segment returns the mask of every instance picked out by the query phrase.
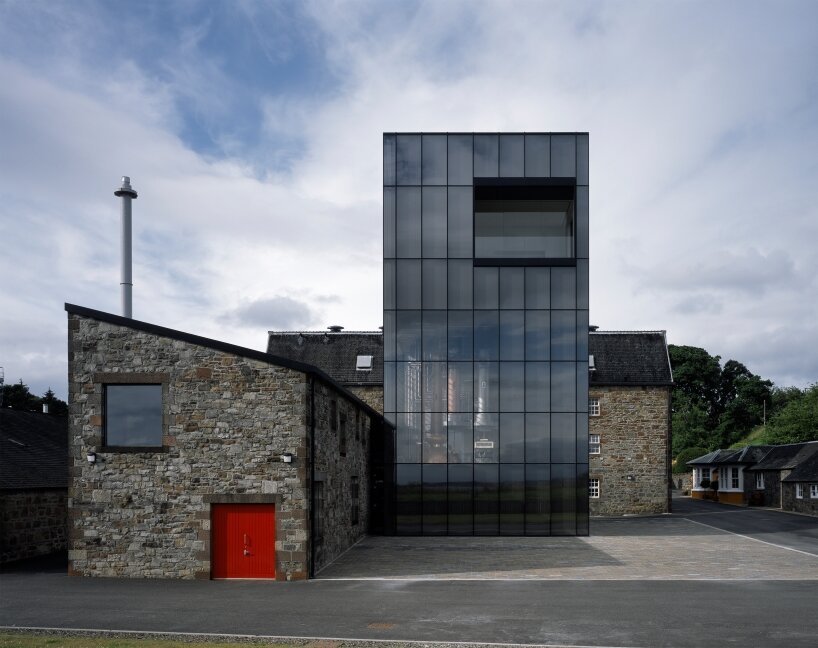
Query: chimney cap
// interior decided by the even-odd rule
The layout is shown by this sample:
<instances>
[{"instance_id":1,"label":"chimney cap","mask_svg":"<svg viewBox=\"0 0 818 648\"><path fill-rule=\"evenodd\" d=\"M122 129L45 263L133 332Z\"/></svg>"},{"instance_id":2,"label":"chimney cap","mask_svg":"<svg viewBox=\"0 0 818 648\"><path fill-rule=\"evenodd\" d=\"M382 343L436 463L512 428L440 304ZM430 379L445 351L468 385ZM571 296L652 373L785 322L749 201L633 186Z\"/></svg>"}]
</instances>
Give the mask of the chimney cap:
<instances>
[{"instance_id":1,"label":"chimney cap","mask_svg":"<svg viewBox=\"0 0 818 648\"><path fill-rule=\"evenodd\" d=\"M114 192L114 195L118 197L127 196L135 199L138 195L136 191L132 187L130 183L130 176L121 176L121 187Z\"/></svg>"},{"instance_id":2,"label":"chimney cap","mask_svg":"<svg viewBox=\"0 0 818 648\"><path fill-rule=\"evenodd\" d=\"M343 326L337 325L332 325L328 327L327 327L330 332L336 333L341 332L344 328Z\"/></svg>"}]
</instances>

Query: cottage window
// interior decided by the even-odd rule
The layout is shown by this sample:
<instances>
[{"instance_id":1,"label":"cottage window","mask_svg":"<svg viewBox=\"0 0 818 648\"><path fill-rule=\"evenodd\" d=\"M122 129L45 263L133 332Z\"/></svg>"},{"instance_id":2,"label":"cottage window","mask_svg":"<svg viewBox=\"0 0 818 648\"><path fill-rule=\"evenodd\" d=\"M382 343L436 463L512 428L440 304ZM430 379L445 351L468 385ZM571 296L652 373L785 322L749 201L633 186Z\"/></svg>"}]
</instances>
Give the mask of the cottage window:
<instances>
[{"instance_id":1,"label":"cottage window","mask_svg":"<svg viewBox=\"0 0 818 648\"><path fill-rule=\"evenodd\" d=\"M796 487L796 498L801 499L803 499L804 493L804 489L803 484L797 482Z\"/></svg>"},{"instance_id":2,"label":"cottage window","mask_svg":"<svg viewBox=\"0 0 818 648\"><path fill-rule=\"evenodd\" d=\"M163 420L162 384L109 384L104 387L103 411L104 415L104 446L111 448L162 448Z\"/></svg>"},{"instance_id":3,"label":"cottage window","mask_svg":"<svg viewBox=\"0 0 818 648\"><path fill-rule=\"evenodd\" d=\"M738 467L731 467L731 489L740 489L740 475Z\"/></svg>"},{"instance_id":4,"label":"cottage window","mask_svg":"<svg viewBox=\"0 0 818 648\"><path fill-rule=\"evenodd\" d=\"M601 449L600 434L589 434L589 454L597 455L601 453Z\"/></svg>"},{"instance_id":5,"label":"cottage window","mask_svg":"<svg viewBox=\"0 0 818 648\"><path fill-rule=\"evenodd\" d=\"M810 487L810 498L814 499L818 499L818 484L811 484Z\"/></svg>"},{"instance_id":6,"label":"cottage window","mask_svg":"<svg viewBox=\"0 0 818 648\"><path fill-rule=\"evenodd\" d=\"M600 498L600 480L597 478L590 478L589 481L589 498Z\"/></svg>"},{"instance_id":7,"label":"cottage window","mask_svg":"<svg viewBox=\"0 0 818 648\"><path fill-rule=\"evenodd\" d=\"M600 402L598 398L590 398L589 401L589 416L600 416Z\"/></svg>"},{"instance_id":8,"label":"cottage window","mask_svg":"<svg viewBox=\"0 0 818 648\"><path fill-rule=\"evenodd\" d=\"M764 477L763 473L759 472L757 472L755 478L755 485L756 489L763 489L765 488L764 483Z\"/></svg>"}]
</instances>

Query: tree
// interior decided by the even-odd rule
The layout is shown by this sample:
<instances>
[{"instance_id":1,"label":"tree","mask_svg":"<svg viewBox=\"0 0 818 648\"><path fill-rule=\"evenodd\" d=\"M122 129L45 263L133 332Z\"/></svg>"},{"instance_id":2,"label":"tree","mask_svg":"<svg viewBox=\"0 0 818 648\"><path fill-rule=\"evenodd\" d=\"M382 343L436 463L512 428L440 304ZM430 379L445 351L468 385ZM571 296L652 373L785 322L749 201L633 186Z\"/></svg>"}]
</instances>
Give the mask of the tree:
<instances>
[{"instance_id":1,"label":"tree","mask_svg":"<svg viewBox=\"0 0 818 648\"><path fill-rule=\"evenodd\" d=\"M765 443L794 443L814 440L818 440L818 384L814 384L804 391L798 390L802 396L796 398L791 391L787 402L770 420L764 436Z\"/></svg>"},{"instance_id":2,"label":"tree","mask_svg":"<svg viewBox=\"0 0 818 648\"><path fill-rule=\"evenodd\" d=\"M49 404L49 415L65 416L68 412L68 407L66 403L54 395L53 391L49 388L42 398L36 396L31 393L28 386L20 379L18 383L9 385L2 386L2 397L0 401L4 407L25 411L41 411L43 404Z\"/></svg>"}]
</instances>

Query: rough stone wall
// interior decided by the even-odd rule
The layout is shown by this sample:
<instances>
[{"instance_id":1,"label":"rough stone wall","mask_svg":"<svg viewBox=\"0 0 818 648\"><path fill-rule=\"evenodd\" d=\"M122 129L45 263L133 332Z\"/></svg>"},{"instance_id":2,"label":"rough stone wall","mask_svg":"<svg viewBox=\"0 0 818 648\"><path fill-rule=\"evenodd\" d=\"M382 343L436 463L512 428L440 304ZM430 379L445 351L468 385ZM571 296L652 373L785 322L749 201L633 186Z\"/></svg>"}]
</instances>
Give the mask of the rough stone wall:
<instances>
[{"instance_id":1,"label":"rough stone wall","mask_svg":"<svg viewBox=\"0 0 818 648\"><path fill-rule=\"evenodd\" d=\"M671 475L672 487L674 490L691 492L693 485L693 479L692 475L689 471L688 473L674 474Z\"/></svg>"},{"instance_id":2,"label":"rough stone wall","mask_svg":"<svg viewBox=\"0 0 818 648\"><path fill-rule=\"evenodd\" d=\"M347 386L349 390L373 409L382 414L383 414L383 398L384 392L382 384L378 386L373 385L369 386Z\"/></svg>"},{"instance_id":3,"label":"rough stone wall","mask_svg":"<svg viewBox=\"0 0 818 648\"><path fill-rule=\"evenodd\" d=\"M19 491L7 491L0 494L0 564L62 551L67 548L66 539L67 533L66 488Z\"/></svg>"},{"instance_id":4,"label":"rough stone wall","mask_svg":"<svg viewBox=\"0 0 818 648\"><path fill-rule=\"evenodd\" d=\"M803 499L796 498L796 484L792 482L782 482L783 504L782 509L784 510L797 512L815 516L818 516L818 498L810 498L810 483L803 483Z\"/></svg>"},{"instance_id":5,"label":"rough stone wall","mask_svg":"<svg viewBox=\"0 0 818 648\"><path fill-rule=\"evenodd\" d=\"M210 503L219 501L276 503L277 580L306 578L308 573L309 502L307 484L308 453L306 419L306 378L303 373L191 343L69 314L69 403L70 407L69 572L78 575L175 578L210 577ZM102 385L118 381L164 383L164 424L163 451L135 452L108 452L102 445ZM279 463L278 458L286 450L297 457L292 464ZM87 450L97 451L97 463L92 465L85 460Z\"/></svg>"},{"instance_id":6,"label":"rough stone wall","mask_svg":"<svg viewBox=\"0 0 818 648\"><path fill-rule=\"evenodd\" d=\"M369 493L368 442L370 442L371 424L370 418L357 404L325 385L316 382L315 389L316 481L320 480L323 491L323 510L316 512L320 514L323 530L322 537L315 542L315 573L327 565L364 536L368 527ZM352 477L358 477L358 523L353 525L352 500ZM345 434L345 453L342 455L341 434Z\"/></svg>"},{"instance_id":7,"label":"rough stone wall","mask_svg":"<svg viewBox=\"0 0 818 648\"><path fill-rule=\"evenodd\" d=\"M592 386L589 396L600 400L600 417L589 417L589 434L600 434L601 450L600 455L590 455L589 477L600 479L600 498L590 498L590 515L618 515L660 513L668 511L669 468L668 463L668 422L669 418L668 387L600 387Z\"/></svg>"}]
</instances>

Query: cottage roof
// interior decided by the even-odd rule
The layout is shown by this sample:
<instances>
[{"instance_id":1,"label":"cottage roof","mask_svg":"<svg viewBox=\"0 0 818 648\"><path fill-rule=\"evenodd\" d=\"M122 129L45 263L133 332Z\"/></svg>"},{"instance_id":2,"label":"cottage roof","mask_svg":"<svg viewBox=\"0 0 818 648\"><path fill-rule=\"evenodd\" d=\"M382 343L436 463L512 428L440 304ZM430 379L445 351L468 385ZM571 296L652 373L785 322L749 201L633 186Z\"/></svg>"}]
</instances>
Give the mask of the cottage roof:
<instances>
[{"instance_id":1,"label":"cottage roof","mask_svg":"<svg viewBox=\"0 0 818 648\"><path fill-rule=\"evenodd\" d=\"M7 408L0 410L0 489L66 488L68 481L68 417L50 415L34 412L26 412Z\"/></svg>"},{"instance_id":2,"label":"cottage roof","mask_svg":"<svg viewBox=\"0 0 818 648\"><path fill-rule=\"evenodd\" d=\"M818 441L811 441L811 442L788 444L768 447L768 452L749 470L778 470L793 469L814 454L818 452Z\"/></svg>"},{"instance_id":3,"label":"cottage roof","mask_svg":"<svg viewBox=\"0 0 818 648\"><path fill-rule=\"evenodd\" d=\"M818 452L812 451L813 452L798 465L794 467L788 476L781 481L784 482L818 482ZM816 445L814 442L812 445Z\"/></svg>"},{"instance_id":4,"label":"cottage roof","mask_svg":"<svg viewBox=\"0 0 818 648\"><path fill-rule=\"evenodd\" d=\"M383 385L383 336L380 331L330 332L299 332L269 331L267 353L293 359L319 367L342 385L349 386ZM369 365L368 369L358 367Z\"/></svg>"},{"instance_id":5,"label":"cottage roof","mask_svg":"<svg viewBox=\"0 0 818 648\"><path fill-rule=\"evenodd\" d=\"M300 361L259 351L149 323L67 303L64 308L68 313L149 333L159 336L186 342L191 344L261 361L269 364L288 368L314 376L343 394L374 417L382 419L382 415L367 404L319 367Z\"/></svg>"},{"instance_id":6,"label":"cottage roof","mask_svg":"<svg viewBox=\"0 0 818 648\"><path fill-rule=\"evenodd\" d=\"M692 460L688 461L686 465L694 466L699 465L711 465L717 462L721 458L728 455L733 454L734 451L718 449Z\"/></svg>"},{"instance_id":7,"label":"cottage roof","mask_svg":"<svg viewBox=\"0 0 818 648\"><path fill-rule=\"evenodd\" d=\"M590 373L590 385L611 385L672 386L672 374L667 347L665 331L592 331L589 335L589 353L594 359L594 369Z\"/></svg>"}]
</instances>

